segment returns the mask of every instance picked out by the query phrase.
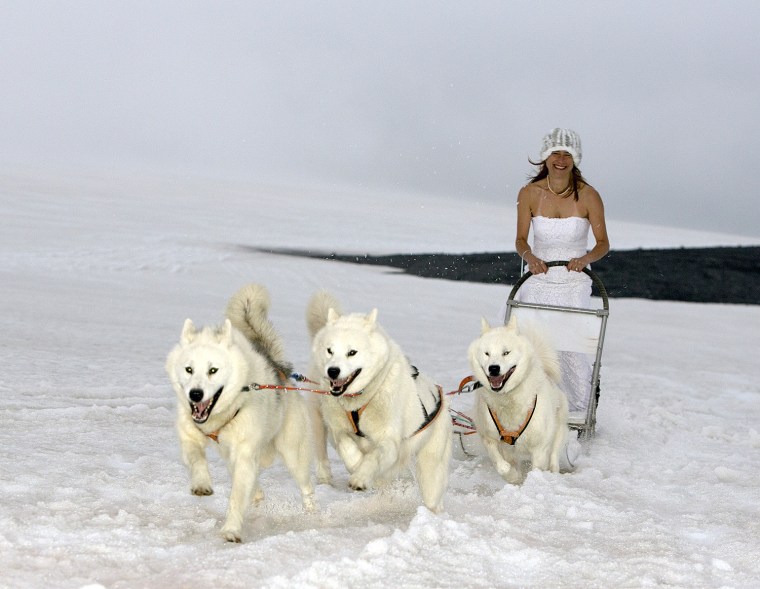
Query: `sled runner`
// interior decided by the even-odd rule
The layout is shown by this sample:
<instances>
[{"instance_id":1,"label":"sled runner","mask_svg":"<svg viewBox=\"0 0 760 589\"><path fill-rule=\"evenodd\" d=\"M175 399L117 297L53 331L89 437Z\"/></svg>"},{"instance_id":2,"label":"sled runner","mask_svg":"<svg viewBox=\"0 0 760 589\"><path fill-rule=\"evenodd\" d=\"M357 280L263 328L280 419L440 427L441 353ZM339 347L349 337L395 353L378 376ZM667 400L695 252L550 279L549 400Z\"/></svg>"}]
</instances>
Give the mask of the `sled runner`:
<instances>
[{"instance_id":1,"label":"sled runner","mask_svg":"<svg viewBox=\"0 0 760 589\"><path fill-rule=\"evenodd\" d=\"M516 314L518 321L525 320L544 325L551 340L558 352L572 352L586 355L593 359L591 376L587 391L587 407L585 411L570 412L568 424L571 428L577 430L580 438L585 439L593 436L595 432L597 404L600 392L600 376L601 360L609 308L608 295L602 282L592 270L586 268L582 271L590 277L601 301L601 308L582 308L530 303L514 300L520 288L533 274L528 271L523 274L513 287L508 297L505 322L508 322L512 314ZM553 261L545 263L549 267L567 265L568 261Z\"/></svg>"}]
</instances>

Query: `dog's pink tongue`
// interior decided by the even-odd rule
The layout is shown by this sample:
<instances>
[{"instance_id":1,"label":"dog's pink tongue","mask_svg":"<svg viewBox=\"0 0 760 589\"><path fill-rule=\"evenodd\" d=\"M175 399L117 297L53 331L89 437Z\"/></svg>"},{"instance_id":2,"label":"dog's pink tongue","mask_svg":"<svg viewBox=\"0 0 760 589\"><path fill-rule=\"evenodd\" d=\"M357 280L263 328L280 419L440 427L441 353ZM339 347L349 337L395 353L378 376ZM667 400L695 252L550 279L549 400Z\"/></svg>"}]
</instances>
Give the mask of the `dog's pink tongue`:
<instances>
[{"instance_id":1,"label":"dog's pink tongue","mask_svg":"<svg viewBox=\"0 0 760 589\"><path fill-rule=\"evenodd\" d=\"M493 377L489 377L489 381L492 387L496 388L500 387L503 383L506 377L506 375L500 375Z\"/></svg>"},{"instance_id":2,"label":"dog's pink tongue","mask_svg":"<svg viewBox=\"0 0 760 589\"><path fill-rule=\"evenodd\" d=\"M193 408L193 416L198 418L203 416L211 401L211 400L204 403L195 404Z\"/></svg>"}]
</instances>

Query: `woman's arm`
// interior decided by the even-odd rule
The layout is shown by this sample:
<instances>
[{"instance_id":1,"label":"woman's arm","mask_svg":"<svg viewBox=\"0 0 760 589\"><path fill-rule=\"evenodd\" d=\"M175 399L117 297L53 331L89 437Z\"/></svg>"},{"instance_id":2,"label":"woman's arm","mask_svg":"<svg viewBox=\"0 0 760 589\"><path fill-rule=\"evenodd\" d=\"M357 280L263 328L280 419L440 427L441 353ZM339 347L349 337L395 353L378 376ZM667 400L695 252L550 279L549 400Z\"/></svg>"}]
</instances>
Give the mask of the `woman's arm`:
<instances>
[{"instance_id":1,"label":"woman's arm","mask_svg":"<svg viewBox=\"0 0 760 589\"><path fill-rule=\"evenodd\" d=\"M598 192L593 187L587 186L587 195L585 195L588 218L595 241L594 247L586 254L579 258L571 259L568 264L568 269L580 272L588 265L601 259L608 253L610 248L606 227L603 202Z\"/></svg>"},{"instance_id":2,"label":"woman's arm","mask_svg":"<svg viewBox=\"0 0 760 589\"><path fill-rule=\"evenodd\" d=\"M534 274L547 272L548 269L543 261L533 254L527 240L529 235L532 214L531 203L531 190L530 185L526 185L518 192L517 211L517 223L515 245L516 251L526 263L529 271Z\"/></svg>"}]
</instances>

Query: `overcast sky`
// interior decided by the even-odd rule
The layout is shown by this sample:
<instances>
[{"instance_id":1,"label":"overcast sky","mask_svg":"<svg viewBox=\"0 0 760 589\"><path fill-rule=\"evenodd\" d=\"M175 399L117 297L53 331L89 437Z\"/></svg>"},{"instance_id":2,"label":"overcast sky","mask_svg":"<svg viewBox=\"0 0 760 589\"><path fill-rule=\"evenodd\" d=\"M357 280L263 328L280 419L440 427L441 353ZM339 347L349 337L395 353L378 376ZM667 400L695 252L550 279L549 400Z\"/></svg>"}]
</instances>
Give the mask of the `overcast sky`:
<instances>
[{"instance_id":1,"label":"overcast sky","mask_svg":"<svg viewBox=\"0 0 760 589\"><path fill-rule=\"evenodd\" d=\"M141 166L292 183L313 182L459 195L463 201L513 200L532 169L527 158L537 158L541 137L555 125L576 129L583 141L582 172L604 197L608 218L760 236L760 196L753 153L760 147L760 1L669 0L540 2L454 0L310 1L71 0L65 1L5 0L0 5L0 171L21 164ZM498 219L484 219L484 227L497 227Z\"/></svg>"}]
</instances>

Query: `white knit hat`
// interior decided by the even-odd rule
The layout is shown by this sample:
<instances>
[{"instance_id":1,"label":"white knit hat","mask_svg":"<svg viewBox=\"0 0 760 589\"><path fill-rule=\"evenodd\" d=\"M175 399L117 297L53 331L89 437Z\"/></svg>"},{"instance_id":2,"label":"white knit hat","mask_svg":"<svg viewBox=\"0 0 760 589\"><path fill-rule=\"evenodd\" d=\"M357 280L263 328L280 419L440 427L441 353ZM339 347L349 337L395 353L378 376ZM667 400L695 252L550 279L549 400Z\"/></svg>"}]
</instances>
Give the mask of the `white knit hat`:
<instances>
[{"instance_id":1,"label":"white knit hat","mask_svg":"<svg viewBox=\"0 0 760 589\"><path fill-rule=\"evenodd\" d=\"M582 157L581 141L577 133L569 129L554 128L543 138L541 152L541 160L545 161L551 153L558 151L565 151L571 154L576 168L580 165Z\"/></svg>"}]
</instances>

